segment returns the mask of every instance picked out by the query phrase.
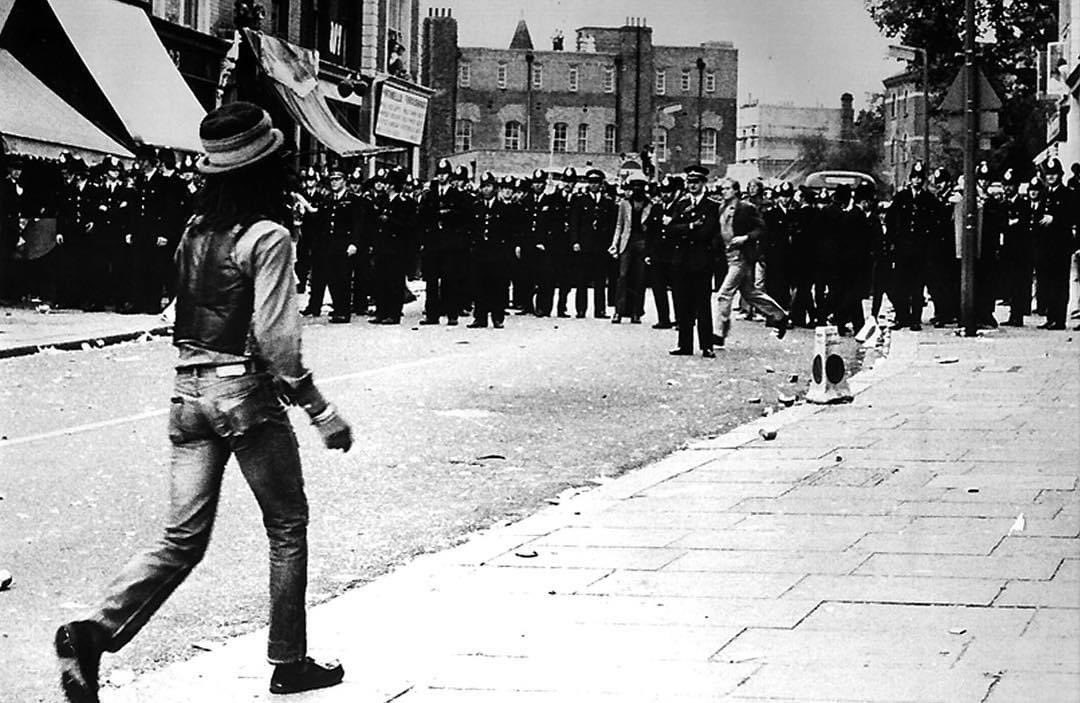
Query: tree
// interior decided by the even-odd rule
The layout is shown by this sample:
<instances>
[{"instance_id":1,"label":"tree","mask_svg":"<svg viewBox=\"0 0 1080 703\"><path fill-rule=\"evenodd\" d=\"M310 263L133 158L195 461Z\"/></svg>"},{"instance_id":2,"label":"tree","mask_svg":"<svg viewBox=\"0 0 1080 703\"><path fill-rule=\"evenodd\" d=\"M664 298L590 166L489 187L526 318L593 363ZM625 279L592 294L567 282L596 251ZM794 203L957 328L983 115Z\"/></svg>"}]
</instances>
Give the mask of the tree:
<instances>
[{"instance_id":1,"label":"tree","mask_svg":"<svg viewBox=\"0 0 1080 703\"><path fill-rule=\"evenodd\" d=\"M1000 89L1003 102L1001 125L1007 139L998 146L996 161L1007 161L1016 165L1027 162L1044 146L1031 128L1034 116L1036 125L1045 121L1045 107L1037 101L1037 49L1058 38L1057 15L1059 0L977 0L977 22L980 28L989 29L996 38L995 42L981 46L981 64ZM940 98L963 66L964 0L863 0L873 20L885 35L903 44L926 49L929 55L929 69L932 97Z\"/></svg>"},{"instance_id":2,"label":"tree","mask_svg":"<svg viewBox=\"0 0 1080 703\"><path fill-rule=\"evenodd\" d=\"M860 111L854 122L854 129L851 138L842 140L830 140L820 135L811 135L799 139L799 168L807 172L819 170L846 170L857 171L880 177L879 168L881 163L884 133L883 95L875 94L870 97L869 107Z\"/></svg>"}]
</instances>

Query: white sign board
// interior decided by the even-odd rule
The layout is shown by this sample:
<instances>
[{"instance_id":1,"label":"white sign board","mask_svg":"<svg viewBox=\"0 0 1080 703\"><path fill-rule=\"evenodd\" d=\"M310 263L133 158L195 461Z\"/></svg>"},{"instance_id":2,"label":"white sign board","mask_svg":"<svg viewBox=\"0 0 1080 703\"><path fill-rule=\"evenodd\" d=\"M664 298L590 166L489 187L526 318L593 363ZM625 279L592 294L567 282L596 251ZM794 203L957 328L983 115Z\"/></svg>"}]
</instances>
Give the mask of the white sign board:
<instances>
[{"instance_id":1,"label":"white sign board","mask_svg":"<svg viewBox=\"0 0 1080 703\"><path fill-rule=\"evenodd\" d=\"M375 131L377 135L419 145L422 141L428 103L428 99L384 84L381 93L381 97Z\"/></svg>"}]
</instances>

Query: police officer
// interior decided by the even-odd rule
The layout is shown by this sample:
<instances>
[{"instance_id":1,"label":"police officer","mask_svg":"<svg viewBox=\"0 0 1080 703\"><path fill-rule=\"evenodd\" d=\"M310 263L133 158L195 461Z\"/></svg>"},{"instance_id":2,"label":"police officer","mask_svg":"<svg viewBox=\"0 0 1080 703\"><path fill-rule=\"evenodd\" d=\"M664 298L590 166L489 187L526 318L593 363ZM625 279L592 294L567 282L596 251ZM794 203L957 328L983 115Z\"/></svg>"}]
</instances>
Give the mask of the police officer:
<instances>
[{"instance_id":1,"label":"police officer","mask_svg":"<svg viewBox=\"0 0 1080 703\"><path fill-rule=\"evenodd\" d=\"M408 174L403 168L394 168L386 174L386 196L376 203L376 226L373 247L374 286L376 308L374 317L370 321L376 324L395 325L400 323L403 311L406 276L416 250L416 202L405 195Z\"/></svg>"},{"instance_id":2,"label":"police officer","mask_svg":"<svg viewBox=\"0 0 1080 703\"><path fill-rule=\"evenodd\" d=\"M301 173L301 182L299 190L293 193L293 222L297 253L296 271L298 282L298 292L302 293L306 290L312 267L313 243L319 236L318 228L319 210L322 195L314 168L309 167Z\"/></svg>"},{"instance_id":3,"label":"police officer","mask_svg":"<svg viewBox=\"0 0 1080 703\"><path fill-rule=\"evenodd\" d=\"M938 166L931 176L927 189L939 202L939 221L935 227L927 251L926 283L929 295L934 305L933 325L937 328L958 322L960 309L960 263L954 228L956 214L962 206L958 205L963 199L961 186L955 186L947 169ZM983 161L976 170L983 170L985 179L990 171Z\"/></svg>"},{"instance_id":4,"label":"police officer","mask_svg":"<svg viewBox=\"0 0 1080 703\"><path fill-rule=\"evenodd\" d=\"M522 196L521 201L525 223L522 238L515 250L523 265L525 285L536 291L526 303L525 310L531 310L539 317L548 317L552 311L555 278L553 251L560 234L566 226L560 197L556 193L547 193L548 173L542 169L536 169L527 183L529 191Z\"/></svg>"},{"instance_id":5,"label":"police officer","mask_svg":"<svg viewBox=\"0 0 1080 703\"><path fill-rule=\"evenodd\" d=\"M674 242L672 267L674 272L676 317L678 321L678 347L668 353L675 356L692 355L694 328L696 323L699 343L704 358L715 358L713 347L713 327L709 301L711 286L714 241L719 238L719 213L716 203L704 195L708 169L699 164L685 168L687 194L680 199L675 207L661 215L661 226L666 228Z\"/></svg>"},{"instance_id":6,"label":"police officer","mask_svg":"<svg viewBox=\"0 0 1080 703\"><path fill-rule=\"evenodd\" d=\"M605 176L603 171L593 168L586 172L587 192L579 195L572 200L570 210L570 235L572 252L576 259L575 306L578 318L584 318L587 314L589 285L593 287L593 314L595 318L607 318L605 295L607 291L610 265L610 258L606 253L614 229L616 209L614 200L604 192Z\"/></svg>"},{"instance_id":7,"label":"police officer","mask_svg":"<svg viewBox=\"0 0 1080 703\"><path fill-rule=\"evenodd\" d=\"M551 233L551 259L554 272L555 283L558 287L558 296L556 306L557 317L568 318L569 290L574 287L576 278L574 267L577 261L572 248L570 229L570 215L571 205L576 195L574 191L578 172L572 167L566 167L561 174L560 181L551 199L553 226Z\"/></svg>"},{"instance_id":8,"label":"police officer","mask_svg":"<svg viewBox=\"0 0 1080 703\"><path fill-rule=\"evenodd\" d=\"M420 250L421 266L426 288L423 316L420 325L438 324L441 316L446 316L448 325L457 325L460 312L464 302L469 229L472 212L468 194L452 185L453 166L443 158L436 167L435 181L431 188L421 196L418 211L420 230Z\"/></svg>"},{"instance_id":9,"label":"police officer","mask_svg":"<svg viewBox=\"0 0 1080 703\"><path fill-rule=\"evenodd\" d=\"M1002 273L1004 278L1004 292L1010 308L1009 316L1003 324L1007 326L1020 327L1024 326L1024 316L1030 314L1031 292L1034 261L1034 250L1032 236L1032 215L1042 198L1043 184L1039 178L1032 178L1028 185L1027 198L1019 194L1019 179L1012 169L1007 169L1002 177L1003 199Z\"/></svg>"},{"instance_id":10,"label":"police officer","mask_svg":"<svg viewBox=\"0 0 1080 703\"><path fill-rule=\"evenodd\" d=\"M489 317L494 328L502 328L504 324L508 282L507 269L510 258L510 233L512 214L509 204L496 195L498 184L494 175L487 171L480 179L480 195L472 235L471 260L473 268L474 318L468 328L483 328L488 326Z\"/></svg>"},{"instance_id":11,"label":"police officer","mask_svg":"<svg viewBox=\"0 0 1080 703\"><path fill-rule=\"evenodd\" d=\"M804 187L799 190L800 201L793 212L790 223L790 254L788 270L791 278L792 295L790 316L795 325L801 327L813 327L818 315L814 302L813 289L815 278L816 244L820 222L819 210L816 206L817 195L813 189Z\"/></svg>"},{"instance_id":12,"label":"police officer","mask_svg":"<svg viewBox=\"0 0 1080 703\"><path fill-rule=\"evenodd\" d=\"M1052 158L1043 163L1042 172L1045 189L1042 208L1035 214L1033 226L1036 254L1036 271L1038 307L1045 309L1046 320L1038 328L1052 330L1064 330L1069 288L1069 272L1072 253L1075 249L1073 234L1074 218L1073 194L1062 183L1063 168L1059 159Z\"/></svg>"},{"instance_id":13,"label":"police officer","mask_svg":"<svg viewBox=\"0 0 1080 703\"><path fill-rule=\"evenodd\" d=\"M795 217L794 202L794 187L789 181L783 181L775 191L775 204L761 212L766 226L766 236L760 247L761 251L761 263L764 268L764 290L785 309L790 305L791 299L788 270L791 241L791 234Z\"/></svg>"},{"instance_id":14,"label":"police officer","mask_svg":"<svg viewBox=\"0 0 1080 703\"><path fill-rule=\"evenodd\" d=\"M676 241L671 226L679 202L683 195L684 184L682 177L669 175L664 177L659 186L660 198L658 205L660 213L660 224L649 231L646 243L645 261L652 290L658 321L653 325L653 329L668 329L672 328L671 306L669 302L669 288L673 294L676 288L673 270L673 260ZM677 301L674 309L680 309Z\"/></svg>"},{"instance_id":15,"label":"police officer","mask_svg":"<svg viewBox=\"0 0 1080 703\"><path fill-rule=\"evenodd\" d=\"M918 160L911 168L907 186L898 191L886 215L886 233L892 250L896 317L892 329L909 328L914 331L921 330L921 321L927 272L926 267L927 256L941 226L940 222L941 202L925 188L925 165Z\"/></svg>"},{"instance_id":16,"label":"police officer","mask_svg":"<svg viewBox=\"0 0 1080 703\"><path fill-rule=\"evenodd\" d=\"M316 317L321 309L325 289L329 287L333 308L330 323L348 323L351 319L351 257L356 256L359 250L359 232L361 224L361 212L359 204L346 187L344 170L339 166L332 166L328 175L329 190L320 205L321 227L325 237L324 242L312 244L313 260L311 292L307 312Z\"/></svg>"},{"instance_id":17,"label":"police officer","mask_svg":"<svg viewBox=\"0 0 1080 703\"><path fill-rule=\"evenodd\" d=\"M131 193L121 180L120 162L114 157L108 155L99 167L105 176L94 192L94 228L98 234L95 250L95 267L102 295L97 299L94 309L101 309L107 301L120 309L125 301L126 282L123 258L127 244L128 207Z\"/></svg>"}]
</instances>

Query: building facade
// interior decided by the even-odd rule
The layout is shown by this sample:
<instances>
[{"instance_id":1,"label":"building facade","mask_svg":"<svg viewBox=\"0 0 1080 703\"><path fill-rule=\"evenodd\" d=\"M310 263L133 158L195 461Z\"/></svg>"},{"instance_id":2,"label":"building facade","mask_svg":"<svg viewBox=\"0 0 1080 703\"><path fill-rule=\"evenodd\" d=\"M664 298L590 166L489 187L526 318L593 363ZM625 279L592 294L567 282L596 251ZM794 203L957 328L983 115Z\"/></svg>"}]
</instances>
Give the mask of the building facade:
<instances>
[{"instance_id":1,"label":"building facade","mask_svg":"<svg viewBox=\"0 0 1080 703\"><path fill-rule=\"evenodd\" d=\"M495 164L493 171L522 174L537 168L559 168L561 164L581 166L618 163L625 154L635 158L648 149L658 173L677 172L700 160L719 176L734 159L738 53L730 42L713 42L694 47L655 46L652 42L652 29L633 17L622 27L584 27L577 29L568 49L560 36L546 49L535 48L524 20L519 22L508 49L458 46L457 21L448 10L433 9L423 21L421 80L437 91L430 114L427 165L445 157L484 170L480 164Z\"/></svg>"},{"instance_id":2,"label":"building facade","mask_svg":"<svg viewBox=\"0 0 1080 703\"><path fill-rule=\"evenodd\" d=\"M744 177L754 177L766 179L788 178L798 169L803 143L808 137L819 137L831 142L840 141L850 133L854 118L851 95L845 93L841 99L841 106L836 108L795 106L791 103L765 104L755 100L739 106L736 157L737 171Z\"/></svg>"},{"instance_id":3,"label":"building facade","mask_svg":"<svg viewBox=\"0 0 1080 703\"><path fill-rule=\"evenodd\" d=\"M305 164L331 158L331 150L310 129L264 91L244 89L253 76L239 71L223 84L221 72L241 26L256 27L259 32L305 50L317 52L319 90L335 120L360 139L374 146L394 149L367 161L371 172L381 165L403 165L416 172L422 141L422 124L418 136L379 127L385 96L406 96L410 104L425 105L431 93L418 83L421 47L419 41L419 0L164 0L149 0L154 27L190 87L207 110L223 99L256 98L270 109L273 116L292 135ZM347 82L352 91L338 88Z\"/></svg>"}]
</instances>

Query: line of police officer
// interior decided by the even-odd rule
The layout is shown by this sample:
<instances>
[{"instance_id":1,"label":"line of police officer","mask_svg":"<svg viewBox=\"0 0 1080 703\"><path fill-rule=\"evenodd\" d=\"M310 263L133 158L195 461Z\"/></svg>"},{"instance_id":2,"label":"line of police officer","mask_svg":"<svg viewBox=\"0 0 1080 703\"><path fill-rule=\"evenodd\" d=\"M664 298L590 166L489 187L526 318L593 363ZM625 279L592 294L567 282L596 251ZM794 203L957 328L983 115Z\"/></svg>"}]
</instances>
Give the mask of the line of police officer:
<instances>
[{"instance_id":1,"label":"line of police officer","mask_svg":"<svg viewBox=\"0 0 1080 703\"><path fill-rule=\"evenodd\" d=\"M165 298L172 298L173 281L172 255L181 233L195 188L193 168L179 169L172 152L149 152L140 155L132 169L126 171L117 159L109 156L93 167L65 152L58 163L38 162L31 165L9 156L3 188L4 216L0 231L4 245L0 257L0 298L16 300L32 295L65 307L80 307L91 312L109 307L124 313L159 313ZM34 224L54 217L55 231ZM23 178L27 165L34 172L31 178Z\"/></svg>"}]
</instances>

